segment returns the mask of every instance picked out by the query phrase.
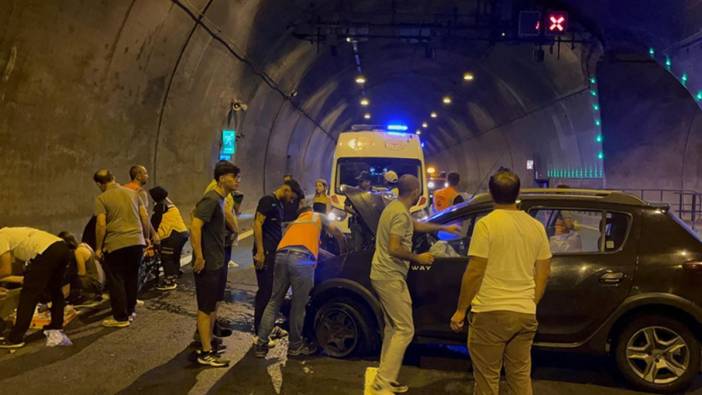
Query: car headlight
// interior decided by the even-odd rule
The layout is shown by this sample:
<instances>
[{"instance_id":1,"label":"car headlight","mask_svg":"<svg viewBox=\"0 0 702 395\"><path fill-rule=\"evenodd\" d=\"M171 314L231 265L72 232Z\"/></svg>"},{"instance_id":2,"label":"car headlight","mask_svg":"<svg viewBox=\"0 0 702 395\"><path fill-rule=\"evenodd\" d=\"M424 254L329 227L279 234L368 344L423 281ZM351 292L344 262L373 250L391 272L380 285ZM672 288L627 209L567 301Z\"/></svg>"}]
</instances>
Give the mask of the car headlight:
<instances>
[{"instance_id":1,"label":"car headlight","mask_svg":"<svg viewBox=\"0 0 702 395\"><path fill-rule=\"evenodd\" d=\"M337 209L338 208L332 208L332 209L327 215L327 219L330 221L342 221L347 217L347 213L345 211Z\"/></svg>"}]
</instances>

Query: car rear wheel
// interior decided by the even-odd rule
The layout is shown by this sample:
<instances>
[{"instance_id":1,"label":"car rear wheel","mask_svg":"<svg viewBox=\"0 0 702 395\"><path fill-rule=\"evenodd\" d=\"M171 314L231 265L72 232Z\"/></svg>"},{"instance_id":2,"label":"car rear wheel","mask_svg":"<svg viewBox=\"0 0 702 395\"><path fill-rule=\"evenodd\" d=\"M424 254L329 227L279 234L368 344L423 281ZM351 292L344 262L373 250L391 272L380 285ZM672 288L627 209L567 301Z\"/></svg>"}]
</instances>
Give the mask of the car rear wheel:
<instances>
[{"instance_id":1,"label":"car rear wheel","mask_svg":"<svg viewBox=\"0 0 702 395\"><path fill-rule=\"evenodd\" d=\"M315 336L319 345L327 355L338 358L342 358L354 355L363 355L373 351L377 337L375 321L369 312L368 308L349 298L337 298L325 302L317 311L315 318Z\"/></svg>"},{"instance_id":2,"label":"car rear wheel","mask_svg":"<svg viewBox=\"0 0 702 395\"><path fill-rule=\"evenodd\" d=\"M618 337L615 350L615 358L619 370L627 381L637 388L645 391L667 393L683 391L689 387L695 378L700 367L700 343L686 324L675 319L663 316L647 316L639 316L623 328Z\"/></svg>"}]
</instances>

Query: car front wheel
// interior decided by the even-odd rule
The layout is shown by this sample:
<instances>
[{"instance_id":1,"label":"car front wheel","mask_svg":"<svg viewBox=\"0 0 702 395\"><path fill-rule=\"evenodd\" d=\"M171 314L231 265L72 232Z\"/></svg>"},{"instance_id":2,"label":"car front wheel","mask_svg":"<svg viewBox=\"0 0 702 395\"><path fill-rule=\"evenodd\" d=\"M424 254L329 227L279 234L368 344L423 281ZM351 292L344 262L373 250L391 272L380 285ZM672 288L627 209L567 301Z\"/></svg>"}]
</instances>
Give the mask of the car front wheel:
<instances>
[{"instance_id":1,"label":"car front wheel","mask_svg":"<svg viewBox=\"0 0 702 395\"><path fill-rule=\"evenodd\" d=\"M688 327L678 320L664 316L647 315L636 318L624 327L618 336L615 351L616 362L619 370L627 381L635 387L639 389L652 392L667 393L678 392L686 390L695 378L700 367L700 343Z\"/></svg>"},{"instance_id":2,"label":"car front wheel","mask_svg":"<svg viewBox=\"0 0 702 395\"><path fill-rule=\"evenodd\" d=\"M316 340L325 353L331 357L342 358L354 355L362 355L373 351L375 344L374 340L377 336L373 320L366 307L349 298L337 298L325 302L317 311L314 324Z\"/></svg>"}]
</instances>

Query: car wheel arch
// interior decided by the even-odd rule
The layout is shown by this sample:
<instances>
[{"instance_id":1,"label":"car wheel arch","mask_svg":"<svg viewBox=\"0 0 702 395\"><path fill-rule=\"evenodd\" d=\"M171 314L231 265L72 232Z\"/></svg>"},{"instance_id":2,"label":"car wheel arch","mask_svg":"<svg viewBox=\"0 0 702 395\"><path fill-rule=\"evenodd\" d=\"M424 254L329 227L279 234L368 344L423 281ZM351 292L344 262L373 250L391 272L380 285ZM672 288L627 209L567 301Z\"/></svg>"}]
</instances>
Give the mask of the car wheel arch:
<instances>
[{"instance_id":1,"label":"car wheel arch","mask_svg":"<svg viewBox=\"0 0 702 395\"><path fill-rule=\"evenodd\" d=\"M625 308L620 308L608 328L608 341L611 350L616 338L621 331L634 317L647 314L662 315L679 320L689 326L693 333L697 336L698 340L702 340L702 316L697 312L693 312L689 310L692 302L674 295L666 294L642 296L636 300L626 304Z\"/></svg>"}]
</instances>

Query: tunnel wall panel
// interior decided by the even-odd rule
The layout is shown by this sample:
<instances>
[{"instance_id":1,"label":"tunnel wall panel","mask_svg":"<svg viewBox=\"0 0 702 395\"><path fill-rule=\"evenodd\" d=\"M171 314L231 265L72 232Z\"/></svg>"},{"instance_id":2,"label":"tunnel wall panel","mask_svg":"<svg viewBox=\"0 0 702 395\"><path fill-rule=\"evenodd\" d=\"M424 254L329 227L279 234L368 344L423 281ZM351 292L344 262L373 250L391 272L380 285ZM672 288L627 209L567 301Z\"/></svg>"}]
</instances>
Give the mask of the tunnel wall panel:
<instances>
[{"instance_id":1,"label":"tunnel wall panel","mask_svg":"<svg viewBox=\"0 0 702 395\"><path fill-rule=\"evenodd\" d=\"M605 159L607 186L615 188L650 188L677 189L698 188L700 180L696 170L700 151L696 149L699 145L702 124L697 119L700 110L688 93L676 80L656 63L617 63L605 62L600 65L598 73L601 86L601 103L603 115ZM688 170L684 177L683 168Z\"/></svg>"},{"instance_id":2,"label":"tunnel wall panel","mask_svg":"<svg viewBox=\"0 0 702 395\"><path fill-rule=\"evenodd\" d=\"M0 42L0 70L4 71L0 87L0 143L7 154L0 159L0 175L3 185L0 189L0 225L27 225L54 231L65 229L79 232L93 211L93 197L99 193L92 180L92 174L99 167L110 167L120 182L127 182L129 166L135 163L149 164L154 150L153 132L157 122L166 79L189 27L188 20L174 11L168 2L79 2L16 2L12 4L12 16L3 27L3 36Z\"/></svg>"}]
</instances>

